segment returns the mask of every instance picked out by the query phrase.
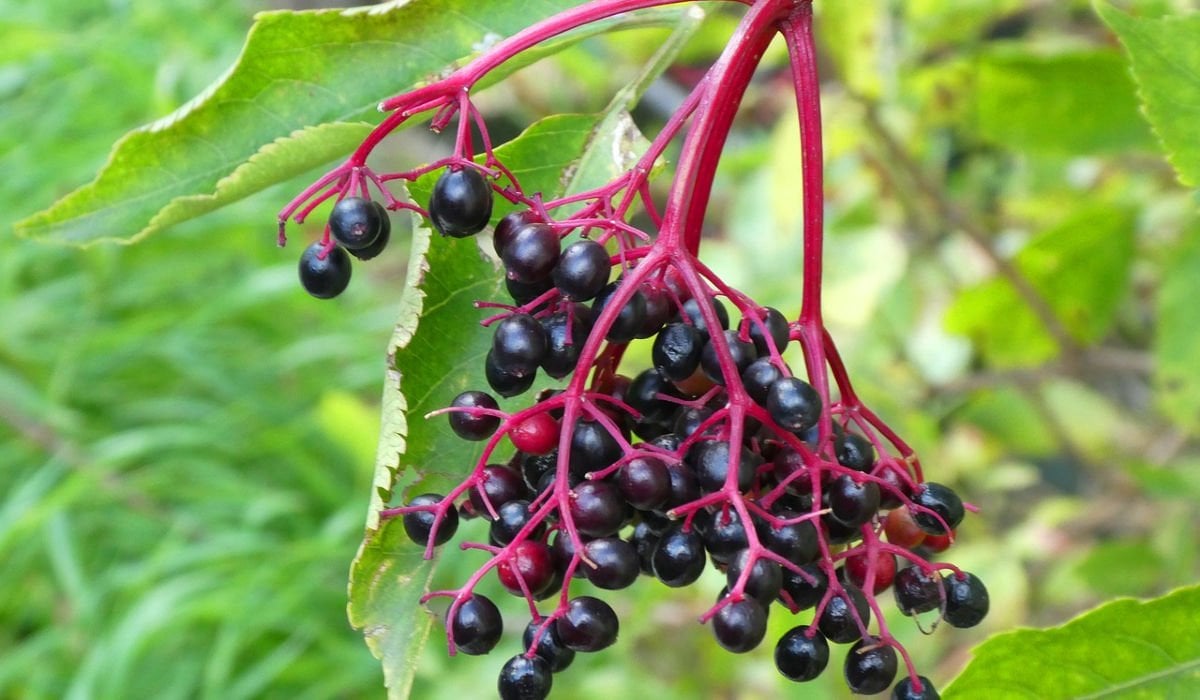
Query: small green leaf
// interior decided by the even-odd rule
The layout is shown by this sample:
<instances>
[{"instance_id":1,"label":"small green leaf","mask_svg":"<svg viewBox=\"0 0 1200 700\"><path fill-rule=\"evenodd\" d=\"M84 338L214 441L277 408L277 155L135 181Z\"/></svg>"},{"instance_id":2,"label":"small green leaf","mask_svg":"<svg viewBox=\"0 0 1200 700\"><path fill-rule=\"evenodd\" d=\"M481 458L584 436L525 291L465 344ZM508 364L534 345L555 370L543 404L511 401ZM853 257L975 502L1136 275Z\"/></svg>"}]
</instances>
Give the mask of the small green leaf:
<instances>
[{"instance_id":1,"label":"small green leaf","mask_svg":"<svg viewBox=\"0 0 1200 700\"><path fill-rule=\"evenodd\" d=\"M1194 225L1181 239L1174 250L1171 263L1166 267L1157 297L1157 322L1154 344L1156 397L1159 408L1179 426L1190 430L1200 426L1200 365L1196 361L1200 354L1200 325L1196 321L1196 305L1200 295L1200 231Z\"/></svg>"},{"instance_id":2,"label":"small green leaf","mask_svg":"<svg viewBox=\"0 0 1200 700\"><path fill-rule=\"evenodd\" d=\"M1128 287L1131 263L1134 253L1133 219L1128 211L1097 205L1076 213L1061 224L1036 236L1016 256L1016 266L1075 340L1084 343L1095 342L1108 330ZM996 277L964 290L947 311L945 321L948 330L970 336L990 360L1000 366L1037 364L1056 356L1058 348L1040 320L1007 280Z\"/></svg>"},{"instance_id":3,"label":"small green leaf","mask_svg":"<svg viewBox=\"0 0 1200 700\"><path fill-rule=\"evenodd\" d=\"M1200 609L1200 586L1193 586L1147 602L1129 599L1113 601L1080 616L1062 626L1044 630L1022 630L996 635L975 648L972 660L957 679L941 693L944 699L965 698L1056 700L1070 698L1191 698L1200 696L1200 629L1195 625L1196 611Z\"/></svg>"},{"instance_id":4,"label":"small green leaf","mask_svg":"<svg viewBox=\"0 0 1200 700\"><path fill-rule=\"evenodd\" d=\"M1122 12L1107 2L1096 2L1097 12L1119 37L1128 52L1144 110L1178 174L1181 182L1192 187L1200 187L1200 143L1196 126L1200 121L1200 30L1200 13L1181 17L1139 18Z\"/></svg>"},{"instance_id":5,"label":"small green leaf","mask_svg":"<svg viewBox=\"0 0 1200 700\"><path fill-rule=\"evenodd\" d=\"M1134 87L1121 57L1116 51L1089 50L1043 56L1023 52L991 51L979 57L976 80L978 127L982 136L997 144L1031 153L1080 154L1107 152L1132 148L1153 148L1153 141L1139 113Z\"/></svg>"}]
</instances>

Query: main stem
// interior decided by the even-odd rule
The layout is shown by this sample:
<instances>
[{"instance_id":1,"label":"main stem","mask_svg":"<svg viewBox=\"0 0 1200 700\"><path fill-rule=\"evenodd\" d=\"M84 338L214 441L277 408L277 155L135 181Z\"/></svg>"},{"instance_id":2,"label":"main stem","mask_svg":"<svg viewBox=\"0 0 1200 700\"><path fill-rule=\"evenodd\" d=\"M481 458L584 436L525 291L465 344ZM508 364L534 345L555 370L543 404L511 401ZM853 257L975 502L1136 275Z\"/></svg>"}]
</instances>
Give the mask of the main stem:
<instances>
[{"instance_id":1,"label":"main stem","mask_svg":"<svg viewBox=\"0 0 1200 700\"><path fill-rule=\"evenodd\" d=\"M665 211L660 235L669 249L681 242L693 254L698 253L703 221L710 195L717 165L739 106L753 73L782 20L791 14L811 10L810 0L761 0L753 4L741 21L725 50L713 67L707 78L713 82L706 91L686 137Z\"/></svg>"}]
</instances>

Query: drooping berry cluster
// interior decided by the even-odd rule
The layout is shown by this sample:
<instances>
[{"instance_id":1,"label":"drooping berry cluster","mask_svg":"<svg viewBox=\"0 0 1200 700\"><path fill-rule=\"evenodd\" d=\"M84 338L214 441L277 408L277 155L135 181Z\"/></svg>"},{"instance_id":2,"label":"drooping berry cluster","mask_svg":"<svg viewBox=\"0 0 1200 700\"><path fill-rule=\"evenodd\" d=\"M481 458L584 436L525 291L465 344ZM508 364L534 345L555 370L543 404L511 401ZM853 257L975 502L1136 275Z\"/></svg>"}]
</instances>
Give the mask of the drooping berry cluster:
<instances>
[{"instance_id":1,"label":"drooping berry cluster","mask_svg":"<svg viewBox=\"0 0 1200 700\"><path fill-rule=\"evenodd\" d=\"M887 627L879 601L889 587L904 615L933 614L955 628L977 625L988 611L988 592L974 575L930 557L946 549L969 507L947 486L925 480L913 450L858 398L821 317L821 156L819 110L809 3L802 0L753 1L725 52L634 166L605 186L552 201L526 191L492 151L484 121L469 99L469 90L497 64L546 38L618 12L659 4L649 0L596 0L532 26L441 81L383 103L395 111L347 162L302 193L280 216L301 218L323 199L340 195L326 235L300 276L317 296L333 296L349 281L347 254L378 245L382 207L363 198L372 182L390 208L417 210L444 236L467 237L488 227L496 194L518 206L493 227L494 250L504 266L508 300L479 300L475 306L500 311L482 321L493 339L483 367L488 385L462 393L441 411L458 437L484 443L481 457L449 494L422 494L380 516L400 519L409 537L431 554L454 537L461 517L488 520L490 541L460 545L486 558L461 587L424 596L450 599L445 621L450 650L484 655L501 641L501 615L495 603L474 589L492 571L505 589L528 602L530 616L521 651L500 670L501 698L543 698L577 652L597 652L616 642L620 621L599 594L655 580L669 587L687 587L712 567L726 576L727 587L703 616L721 647L746 653L763 643L769 614L804 614L806 620L776 640L775 663L783 676L799 683L818 677L829 662L829 643L852 645L844 658L844 681L857 694L893 689L894 698L938 697ZM700 230L715 167L739 99L764 48L777 32L787 40L800 109L805 235L803 294L795 321L722 282L699 258ZM455 155L411 172L377 175L364 164L371 148L409 116L435 109L435 130L459 116ZM648 172L686 125L687 131L670 196L661 208L647 185ZM441 171L426 209L394 198L386 183ZM496 396L508 401L529 392L539 371L565 384L539 394L525 409L503 410ZM653 366L630 376L620 372L625 349L635 341L649 344ZM647 231L628 222L638 204L653 226ZM475 161L473 124L483 138L483 162ZM783 357L795 348L805 367L799 373ZM897 683L900 660L907 672Z\"/></svg>"}]
</instances>

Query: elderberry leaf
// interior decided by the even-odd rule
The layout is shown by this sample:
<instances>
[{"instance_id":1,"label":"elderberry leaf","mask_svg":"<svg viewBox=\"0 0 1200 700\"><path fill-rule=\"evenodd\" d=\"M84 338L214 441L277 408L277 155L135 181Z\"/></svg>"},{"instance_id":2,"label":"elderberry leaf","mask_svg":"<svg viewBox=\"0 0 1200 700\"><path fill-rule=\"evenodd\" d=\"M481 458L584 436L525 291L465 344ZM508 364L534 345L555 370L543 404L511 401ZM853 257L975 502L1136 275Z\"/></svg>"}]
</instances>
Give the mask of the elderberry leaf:
<instances>
[{"instance_id":1,"label":"elderberry leaf","mask_svg":"<svg viewBox=\"0 0 1200 700\"><path fill-rule=\"evenodd\" d=\"M459 64L480 50L540 19L577 4L574 0L498 0L481 5L471 0L415 0L375 7L344 10L280 11L260 13L236 64L215 84L172 114L128 133L114 146L109 159L93 181L15 225L20 235L81 246L104 242L132 243L163 229L227 205L275 183L295 177L349 152L380 117L375 108L380 98L412 87ZM628 13L569 33L499 67L483 84L491 84L524 65L599 33L675 22L679 11ZM415 118L405 126L425 123Z\"/></svg>"},{"instance_id":2,"label":"elderberry leaf","mask_svg":"<svg viewBox=\"0 0 1200 700\"><path fill-rule=\"evenodd\" d=\"M972 661L942 693L944 699L984 697L997 700L1012 698L1050 700L1061 698L1131 698L1196 697L1200 692L1200 629L1194 624L1196 611L1200 606L1200 586L1191 586L1150 601L1123 599L1107 603L1055 629L1021 630L996 635L974 648Z\"/></svg>"},{"instance_id":3,"label":"elderberry leaf","mask_svg":"<svg viewBox=\"0 0 1200 700\"><path fill-rule=\"evenodd\" d=\"M1196 136L1196 125L1200 119L1200 43L1195 39L1200 33L1200 15L1155 18L1138 17L1122 12L1109 3L1096 2L1096 11L1118 36L1128 53L1144 112L1164 148L1182 183L1192 187L1200 187L1200 141Z\"/></svg>"},{"instance_id":4,"label":"elderberry leaf","mask_svg":"<svg viewBox=\"0 0 1200 700\"><path fill-rule=\"evenodd\" d=\"M1156 403L1164 415L1186 430L1193 430L1200 426L1200 368L1195 360L1200 354L1200 324L1196 324L1196 300L1200 298L1200 231L1194 226L1180 238L1171 254L1171 261L1166 266L1157 296L1157 321L1153 361Z\"/></svg>"},{"instance_id":5,"label":"elderberry leaf","mask_svg":"<svg viewBox=\"0 0 1200 700\"><path fill-rule=\"evenodd\" d=\"M1074 213L1062 223L1035 236L1016 256L1015 266L1045 306L1075 341L1085 344L1097 341L1112 325L1116 312L1128 289L1134 250L1133 218L1128 210L1096 205ZM1059 349L1049 331L1009 280L996 276L964 290L945 313L947 330L970 337L985 356L997 366L1020 366L1041 363L1055 356Z\"/></svg>"},{"instance_id":6,"label":"elderberry leaf","mask_svg":"<svg viewBox=\"0 0 1200 700\"><path fill-rule=\"evenodd\" d=\"M1043 56L1024 51L992 50L979 56L975 81L975 103L979 132L987 140L1004 147L1034 154L1091 154L1136 148L1153 149L1154 145L1144 121L1140 118L1134 87L1120 55L1115 51L1076 51Z\"/></svg>"}]
</instances>

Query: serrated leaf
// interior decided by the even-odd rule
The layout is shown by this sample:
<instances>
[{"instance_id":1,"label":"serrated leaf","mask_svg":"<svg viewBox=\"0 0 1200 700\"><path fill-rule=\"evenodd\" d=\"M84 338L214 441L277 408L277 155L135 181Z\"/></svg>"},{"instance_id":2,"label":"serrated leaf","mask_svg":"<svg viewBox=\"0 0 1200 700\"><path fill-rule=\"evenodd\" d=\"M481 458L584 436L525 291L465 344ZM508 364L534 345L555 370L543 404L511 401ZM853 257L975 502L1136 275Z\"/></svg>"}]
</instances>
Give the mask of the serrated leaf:
<instances>
[{"instance_id":1,"label":"serrated leaf","mask_svg":"<svg viewBox=\"0 0 1200 700\"><path fill-rule=\"evenodd\" d=\"M315 168L349 152L379 115L374 110L380 98L405 90L459 63L477 50L576 3L572 0L495 0L484 5L467 0L413 0L351 10L285 11L260 13L238 61L220 81L173 114L129 133L115 145L107 163L93 182L70 193L49 208L16 224L20 235L78 245L88 245L104 241L129 243ZM498 68L488 79L490 83L532 61L600 32L674 22L679 10L629 13L566 35Z\"/></svg>"},{"instance_id":2,"label":"serrated leaf","mask_svg":"<svg viewBox=\"0 0 1200 700\"><path fill-rule=\"evenodd\" d=\"M979 59L976 78L976 106L979 132L984 138L1008 148L1036 153L1083 154L1106 152L1132 148L1153 148L1153 141L1139 113L1134 86L1117 51L1087 50L1046 56L1010 51L984 53Z\"/></svg>"},{"instance_id":3,"label":"serrated leaf","mask_svg":"<svg viewBox=\"0 0 1200 700\"><path fill-rule=\"evenodd\" d=\"M1102 337L1111 325L1117 309L1127 290L1134 249L1133 219L1127 210L1096 206L1076 213L1061 224L1036 236L1016 256L1017 267L1074 339L1082 343L1091 343ZM971 337L990 361L1001 366L1038 364L1055 356L1058 348L1040 320L1007 280L996 277L964 290L946 312L945 321L948 330Z\"/></svg>"},{"instance_id":4,"label":"serrated leaf","mask_svg":"<svg viewBox=\"0 0 1200 700\"><path fill-rule=\"evenodd\" d=\"M1195 625L1196 611L1200 609L1200 587L1193 586L1150 601L1126 599L1110 602L1080 616L1062 626L1043 630L1022 630L996 635L972 650L973 660L941 695L947 700L958 698L986 698L994 700L1013 698L1044 700L1096 698L1191 698L1200 696L1200 629Z\"/></svg>"},{"instance_id":5,"label":"serrated leaf","mask_svg":"<svg viewBox=\"0 0 1200 700\"><path fill-rule=\"evenodd\" d=\"M1200 141L1196 135L1196 124L1200 122L1200 31L1200 13L1181 17L1141 18L1124 13L1107 2L1096 2L1097 12L1119 37L1129 55L1144 111L1182 182L1190 187L1200 187Z\"/></svg>"}]
</instances>

